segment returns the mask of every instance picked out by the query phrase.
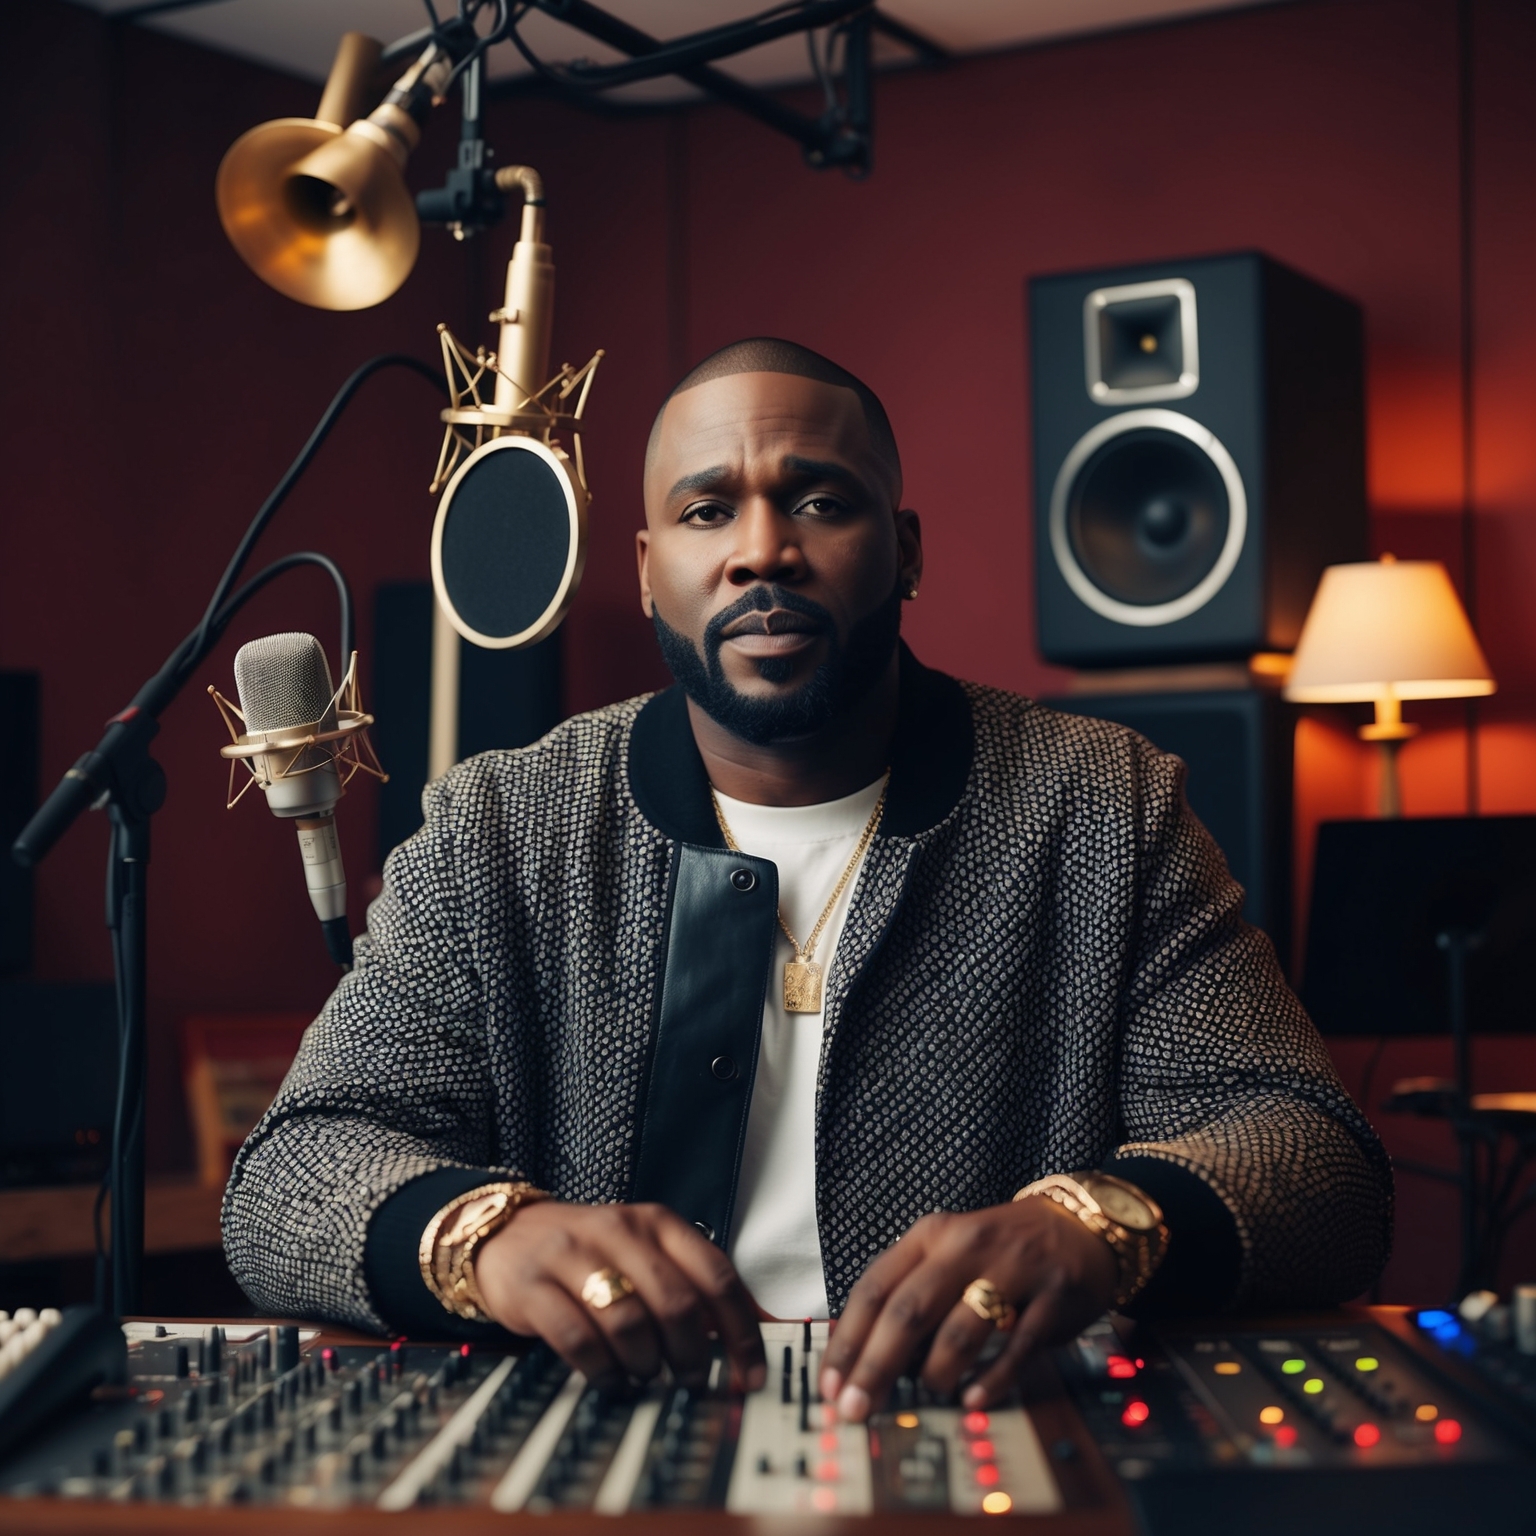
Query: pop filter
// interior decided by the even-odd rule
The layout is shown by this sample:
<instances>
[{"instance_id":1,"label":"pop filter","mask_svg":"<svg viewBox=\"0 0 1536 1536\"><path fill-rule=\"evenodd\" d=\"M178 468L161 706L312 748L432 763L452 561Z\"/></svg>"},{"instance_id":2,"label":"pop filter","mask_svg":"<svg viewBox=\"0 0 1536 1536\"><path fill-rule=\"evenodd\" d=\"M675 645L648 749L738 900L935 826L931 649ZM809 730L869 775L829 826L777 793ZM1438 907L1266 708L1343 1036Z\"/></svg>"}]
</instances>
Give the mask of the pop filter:
<instances>
[{"instance_id":1,"label":"pop filter","mask_svg":"<svg viewBox=\"0 0 1536 1536\"><path fill-rule=\"evenodd\" d=\"M562 621L581 578L586 552L588 497L564 452L532 436L510 435L489 441L469 455L454 473L439 502L431 546L432 577L438 601L456 631L472 644L489 649L511 649L531 645L549 635Z\"/></svg>"}]
</instances>

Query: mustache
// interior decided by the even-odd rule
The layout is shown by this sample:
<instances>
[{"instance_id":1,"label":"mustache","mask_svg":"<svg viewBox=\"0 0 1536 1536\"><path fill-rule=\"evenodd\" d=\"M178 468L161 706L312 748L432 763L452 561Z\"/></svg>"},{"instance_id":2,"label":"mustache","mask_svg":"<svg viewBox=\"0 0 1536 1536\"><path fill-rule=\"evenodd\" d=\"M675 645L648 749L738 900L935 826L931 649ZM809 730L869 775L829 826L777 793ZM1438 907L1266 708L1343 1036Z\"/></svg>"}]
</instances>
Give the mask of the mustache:
<instances>
[{"instance_id":1,"label":"mustache","mask_svg":"<svg viewBox=\"0 0 1536 1536\"><path fill-rule=\"evenodd\" d=\"M778 610L791 613L806 621L815 633L832 633L835 627L833 618L828 610L811 599L776 584L760 583L748 589L740 598L712 618L706 626L703 637L703 649L706 657L715 657L726 637L725 630L750 615ZM796 629L804 629L806 625L796 625Z\"/></svg>"}]
</instances>

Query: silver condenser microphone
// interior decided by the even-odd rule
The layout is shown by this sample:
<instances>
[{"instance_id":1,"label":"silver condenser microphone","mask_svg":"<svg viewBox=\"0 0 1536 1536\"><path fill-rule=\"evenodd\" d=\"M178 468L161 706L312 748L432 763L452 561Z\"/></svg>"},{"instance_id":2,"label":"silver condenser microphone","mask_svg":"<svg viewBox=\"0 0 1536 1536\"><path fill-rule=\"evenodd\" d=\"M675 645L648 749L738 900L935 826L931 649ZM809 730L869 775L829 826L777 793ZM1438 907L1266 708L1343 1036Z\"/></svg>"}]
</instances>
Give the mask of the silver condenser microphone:
<instances>
[{"instance_id":1,"label":"silver condenser microphone","mask_svg":"<svg viewBox=\"0 0 1536 1536\"><path fill-rule=\"evenodd\" d=\"M338 726L335 695L325 654L319 642L307 633L282 633L254 640L241 647L235 658L236 684L245 727L243 740L252 746L265 745L270 749L251 758L252 769L274 815L294 821L310 897L333 958L344 967L352 963L352 944L346 921L346 884L333 810L343 791L334 749ZM324 738L319 744L305 745L306 738Z\"/></svg>"}]
</instances>

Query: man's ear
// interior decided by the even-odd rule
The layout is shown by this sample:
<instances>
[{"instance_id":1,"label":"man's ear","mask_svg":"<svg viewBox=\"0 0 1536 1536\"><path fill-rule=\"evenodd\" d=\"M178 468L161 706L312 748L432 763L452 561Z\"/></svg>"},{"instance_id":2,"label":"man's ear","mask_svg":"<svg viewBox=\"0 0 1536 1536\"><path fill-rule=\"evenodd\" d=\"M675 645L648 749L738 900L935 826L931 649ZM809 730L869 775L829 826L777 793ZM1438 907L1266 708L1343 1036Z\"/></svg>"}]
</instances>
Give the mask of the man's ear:
<instances>
[{"instance_id":1,"label":"man's ear","mask_svg":"<svg viewBox=\"0 0 1536 1536\"><path fill-rule=\"evenodd\" d=\"M648 620L653 618L653 603L651 590L648 578L648 529L642 528L636 531L636 544L637 566L642 611Z\"/></svg>"},{"instance_id":2,"label":"man's ear","mask_svg":"<svg viewBox=\"0 0 1536 1536\"><path fill-rule=\"evenodd\" d=\"M894 516L898 547L899 577L903 588L913 588L921 583L924 565L920 518L917 512L909 508L902 508L895 511Z\"/></svg>"}]
</instances>

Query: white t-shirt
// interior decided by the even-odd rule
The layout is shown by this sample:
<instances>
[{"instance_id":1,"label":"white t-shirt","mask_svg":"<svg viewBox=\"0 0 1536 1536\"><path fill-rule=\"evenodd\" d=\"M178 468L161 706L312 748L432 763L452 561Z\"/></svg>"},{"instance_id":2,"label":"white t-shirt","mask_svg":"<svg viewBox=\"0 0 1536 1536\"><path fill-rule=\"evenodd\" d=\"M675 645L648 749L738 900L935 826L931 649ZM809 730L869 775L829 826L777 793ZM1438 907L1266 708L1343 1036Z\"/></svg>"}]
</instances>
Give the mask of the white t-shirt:
<instances>
[{"instance_id":1,"label":"white t-shirt","mask_svg":"<svg viewBox=\"0 0 1536 1536\"><path fill-rule=\"evenodd\" d=\"M768 988L729 1254L750 1292L764 1310L778 1319L825 1318L830 1315L816 1220L815 1105L824 1015L785 1012L781 976L795 951L780 931ZM746 853L772 861L778 868L780 912L798 940L804 943L848 863L879 799L883 779L840 800L800 808L752 805L718 794L721 810L737 844ZM835 951L858 877L854 871L819 936L812 958L822 969L824 997Z\"/></svg>"}]
</instances>

